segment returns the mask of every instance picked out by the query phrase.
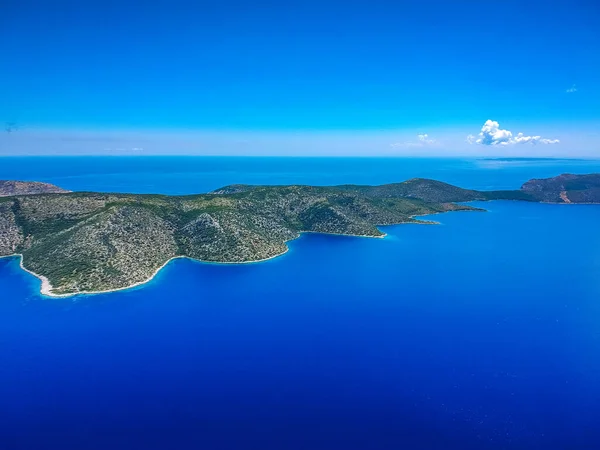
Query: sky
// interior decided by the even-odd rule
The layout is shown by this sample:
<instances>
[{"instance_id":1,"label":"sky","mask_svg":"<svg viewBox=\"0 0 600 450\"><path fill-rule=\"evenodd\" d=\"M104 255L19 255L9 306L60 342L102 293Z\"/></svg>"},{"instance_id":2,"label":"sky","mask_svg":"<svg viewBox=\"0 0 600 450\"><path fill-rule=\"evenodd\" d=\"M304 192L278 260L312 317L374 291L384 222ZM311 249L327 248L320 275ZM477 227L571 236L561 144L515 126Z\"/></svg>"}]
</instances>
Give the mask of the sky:
<instances>
[{"instance_id":1,"label":"sky","mask_svg":"<svg viewBox=\"0 0 600 450\"><path fill-rule=\"evenodd\" d=\"M250 155L455 155L600 157L600 25L600 3L596 0L513 1L449 1L445 0L393 1L312 0L268 1L223 0L207 1L53 1L5 0L0 3L0 42L4 43L0 65L0 121L7 124L0 136L0 154L215 154Z\"/></svg>"}]
</instances>

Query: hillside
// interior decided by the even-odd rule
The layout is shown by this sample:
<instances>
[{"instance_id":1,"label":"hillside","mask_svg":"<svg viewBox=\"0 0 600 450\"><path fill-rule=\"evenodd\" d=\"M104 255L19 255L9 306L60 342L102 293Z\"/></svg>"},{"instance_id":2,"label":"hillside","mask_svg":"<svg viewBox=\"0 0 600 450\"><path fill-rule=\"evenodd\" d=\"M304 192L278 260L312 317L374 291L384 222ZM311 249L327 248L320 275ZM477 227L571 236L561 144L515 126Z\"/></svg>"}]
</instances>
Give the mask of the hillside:
<instances>
[{"instance_id":1,"label":"hillside","mask_svg":"<svg viewBox=\"0 0 600 450\"><path fill-rule=\"evenodd\" d=\"M39 182L23 181L0 180L0 197L20 195L31 195L47 193L63 193L70 192L51 184Z\"/></svg>"},{"instance_id":2,"label":"hillside","mask_svg":"<svg viewBox=\"0 0 600 450\"><path fill-rule=\"evenodd\" d=\"M375 186L364 186L348 185L338 186L340 189L360 192L370 197L383 198L405 198L416 199L428 202L461 202L479 200L486 200L485 195L480 192L472 190L464 189L439 181L420 178L415 178L399 183L390 184Z\"/></svg>"},{"instance_id":3,"label":"hillside","mask_svg":"<svg viewBox=\"0 0 600 450\"><path fill-rule=\"evenodd\" d=\"M539 201L567 203L600 203L600 174L577 175L569 174L563 174L556 177L545 179L534 179L529 181L522 186L521 190L527 193Z\"/></svg>"},{"instance_id":4,"label":"hillside","mask_svg":"<svg viewBox=\"0 0 600 450\"><path fill-rule=\"evenodd\" d=\"M384 235L376 226L417 221L411 216L454 210L468 210L473 208L457 204L426 202L418 199L369 197L360 192L328 187L282 186L278 187L256 187L238 190L233 193L178 196L82 193L46 194L0 198L0 255L22 254L24 267L47 278L55 295L123 288L146 280L169 259L176 256L186 256L204 261L221 262L240 262L255 261L273 257L287 251L286 242L306 231L377 237Z\"/></svg>"},{"instance_id":5,"label":"hillside","mask_svg":"<svg viewBox=\"0 0 600 450\"><path fill-rule=\"evenodd\" d=\"M213 262L245 262L262 260L282 254L288 249L286 243L304 231L375 237L384 236L377 226L418 221L413 216L449 211L477 209L457 202L496 199L569 202L598 202L599 175L576 176L564 175L553 179L529 181L518 191L481 192L463 189L433 180L415 179L400 183L378 186L361 186L347 185L332 187L297 186L259 186L237 185L227 186L208 194L183 196L83 193L40 193L37 185L31 184L29 194L0 197L0 256L22 254L24 267L48 280L45 293L59 295L118 289L146 281L172 257L183 256ZM26 188L14 183L21 193ZM45 185L44 189L61 189Z\"/></svg>"},{"instance_id":6,"label":"hillside","mask_svg":"<svg viewBox=\"0 0 600 450\"><path fill-rule=\"evenodd\" d=\"M600 203L600 174L587 174L583 175L563 174L555 177L544 179L532 179L523 184L520 190L508 191L489 191L483 193L488 200L517 200L552 203Z\"/></svg>"}]
</instances>

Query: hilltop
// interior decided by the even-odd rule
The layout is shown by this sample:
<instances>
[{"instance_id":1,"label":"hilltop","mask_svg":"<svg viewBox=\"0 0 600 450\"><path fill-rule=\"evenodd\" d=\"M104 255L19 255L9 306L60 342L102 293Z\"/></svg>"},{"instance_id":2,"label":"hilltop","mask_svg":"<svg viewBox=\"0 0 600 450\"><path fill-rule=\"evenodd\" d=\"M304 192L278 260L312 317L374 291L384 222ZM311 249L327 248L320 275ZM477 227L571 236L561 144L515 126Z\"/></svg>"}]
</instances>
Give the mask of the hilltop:
<instances>
[{"instance_id":1,"label":"hilltop","mask_svg":"<svg viewBox=\"0 0 600 450\"><path fill-rule=\"evenodd\" d=\"M565 203L600 203L600 174L577 175L571 174L564 174L553 178L543 179L534 179L529 181L522 186L521 190L532 196L538 201Z\"/></svg>"},{"instance_id":2,"label":"hilltop","mask_svg":"<svg viewBox=\"0 0 600 450\"><path fill-rule=\"evenodd\" d=\"M203 261L228 263L259 261L283 254L287 249L286 242L296 238L304 231L373 237L384 236L377 226L404 223L431 223L417 220L414 216L451 211L478 209L455 202L497 199L514 199L532 201L586 202L599 201L598 190L599 174L530 181L519 191L484 192L464 189L434 180L414 179L405 182L378 186L347 185L328 187L302 186L264 186L230 185L207 194L179 196L65 192L54 186L59 192L41 193L33 183L28 194L0 197L0 257L21 253L23 267L46 280L44 290L45 294L62 295L119 289L146 281L171 258L183 256Z\"/></svg>"},{"instance_id":3,"label":"hilltop","mask_svg":"<svg viewBox=\"0 0 600 450\"><path fill-rule=\"evenodd\" d=\"M0 180L0 197L20 195L33 195L47 193L65 193L69 191L48 183L24 181Z\"/></svg>"}]
</instances>

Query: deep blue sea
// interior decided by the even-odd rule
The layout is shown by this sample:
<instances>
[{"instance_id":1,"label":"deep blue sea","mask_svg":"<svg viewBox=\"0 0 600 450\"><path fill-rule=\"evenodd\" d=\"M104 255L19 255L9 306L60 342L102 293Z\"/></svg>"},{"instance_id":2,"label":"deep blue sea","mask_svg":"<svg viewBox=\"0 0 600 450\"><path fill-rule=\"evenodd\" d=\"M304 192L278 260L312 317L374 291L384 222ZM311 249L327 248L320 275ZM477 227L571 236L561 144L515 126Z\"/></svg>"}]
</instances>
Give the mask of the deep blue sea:
<instances>
[{"instance_id":1,"label":"deep blue sea","mask_svg":"<svg viewBox=\"0 0 600 450\"><path fill-rule=\"evenodd\" d=\"M434 216L440 226L404 225L385 227L385 240L310 234L290 243L291 251L279 258L262 263L241 265L213 265L184 260L174 260L150 283L128 291L67 299L41 298L38 279L20 270L17 259L0 259L0 449L320 449L600 449L600 206L494 202L477 204L489 212L460 212ZM204 192L230 183L289 184L386 183L423 175L474 189L518 188L528 178L552 176L565 172L600 172L600 161L528 160L176 158L60 158L0 158L0 179L32 179L51 182L73 190L182 193Z\"/></svg>"}]
</instances>

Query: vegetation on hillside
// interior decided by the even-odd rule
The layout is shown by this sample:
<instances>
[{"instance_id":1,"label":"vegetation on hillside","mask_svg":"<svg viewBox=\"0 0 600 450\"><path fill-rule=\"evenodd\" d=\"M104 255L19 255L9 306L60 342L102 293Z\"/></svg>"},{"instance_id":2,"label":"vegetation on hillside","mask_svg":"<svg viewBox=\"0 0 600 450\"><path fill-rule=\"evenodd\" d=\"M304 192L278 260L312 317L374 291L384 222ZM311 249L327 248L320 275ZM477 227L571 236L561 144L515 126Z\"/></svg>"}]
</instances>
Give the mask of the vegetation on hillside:
<instances>
[{"instance_id":1,"label":"vegetation on hillside","mask_svg":"<svg viewBox=\"0 0 600 450\"><path fill-rule=\"evenodd\" d=\"M18 189L21 194L0 198L0 256L21 253L25 268L48 278L56 295L123 288L146 280L169 259L176 256L186 256L204 261L223 262L244 262L262 260L286 252L286 242L299 236L300 232L317 232L378 237L384 235L376 226L419 221L412 216L448 211L477 209L457 202L498 199L569 202L600 202L600 175L578 176L564 175L550 180L531 180L518 191L483 192L463 189L433 180L415 179L400 183L378 186L362 186L348 185L332 187L297 186L261 186L231 185L208 194L184 196L84 193L40 193L39 185L31 184L29 194L23 185Z\"/></svg>"}]
</instances>

